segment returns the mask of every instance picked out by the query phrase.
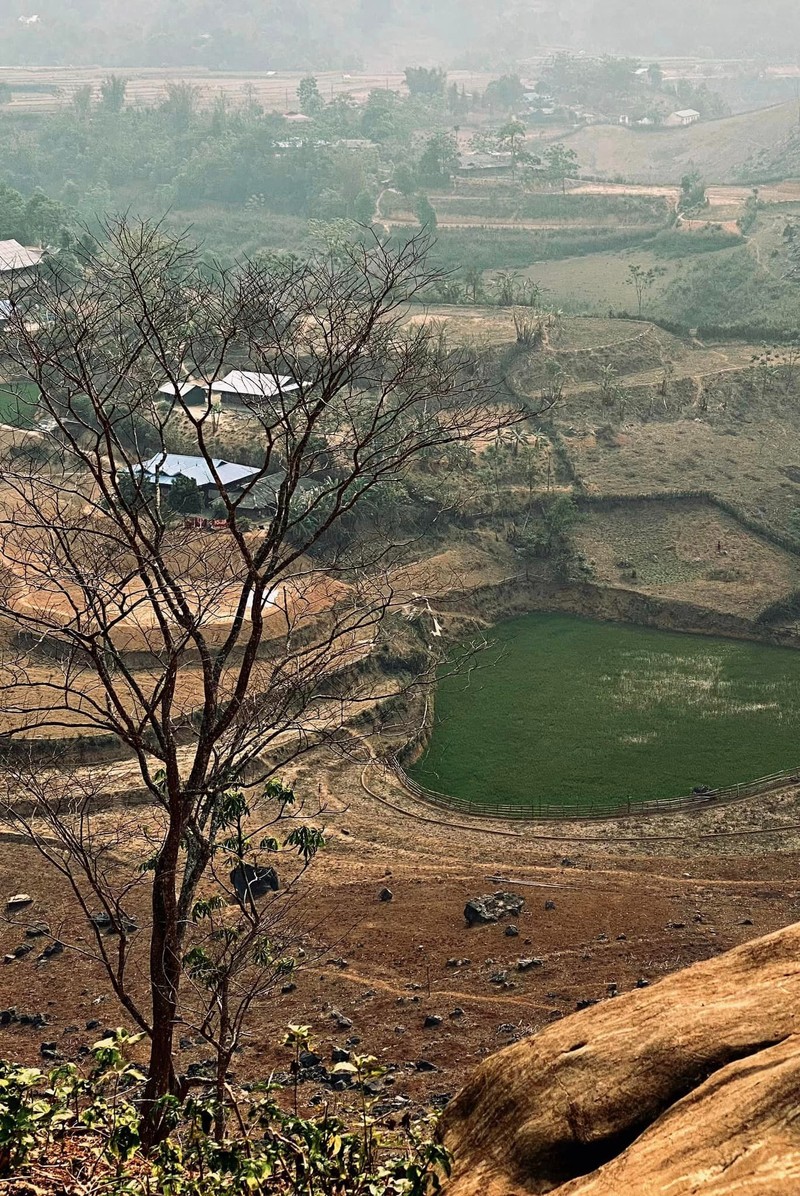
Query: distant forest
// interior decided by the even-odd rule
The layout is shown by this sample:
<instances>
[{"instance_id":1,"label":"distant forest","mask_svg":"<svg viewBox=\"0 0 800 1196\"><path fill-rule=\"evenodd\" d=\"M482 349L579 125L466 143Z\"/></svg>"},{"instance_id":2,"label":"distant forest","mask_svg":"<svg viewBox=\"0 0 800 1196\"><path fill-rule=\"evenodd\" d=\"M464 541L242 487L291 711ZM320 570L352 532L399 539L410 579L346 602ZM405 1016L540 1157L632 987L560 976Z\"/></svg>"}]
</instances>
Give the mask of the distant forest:
<instances>
[{"instance_id":1,"label":"distant forest","mask_svg":"<svg viewBox=\"0 0 800 1196\"><path fill-rule=\"evenodd\" d=\"M170 67L193 66L229 70L352 69L425 58L452 67L491 68L504 63L519 62L541 48L556 45L638 55L682 55L792 58L800 41L800 7L792 0L770 0L767 6L747 0L675 0L656 6L637 0L454 0L297 0L137 0L8 0L0 5L0 66L99 65Z\"/></svg>"}]
</instances>

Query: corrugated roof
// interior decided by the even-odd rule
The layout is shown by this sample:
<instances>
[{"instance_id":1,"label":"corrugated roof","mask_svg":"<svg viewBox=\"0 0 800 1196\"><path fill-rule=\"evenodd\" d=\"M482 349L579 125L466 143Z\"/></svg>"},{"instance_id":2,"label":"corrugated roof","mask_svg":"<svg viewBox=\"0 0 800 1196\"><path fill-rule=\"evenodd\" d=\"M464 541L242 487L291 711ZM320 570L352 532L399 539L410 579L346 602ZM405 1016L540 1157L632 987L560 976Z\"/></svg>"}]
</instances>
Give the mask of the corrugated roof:
<instances>
[{"instance_id":1,"label":"corrugated roof","mask_svg":"<svg viewBox=\"0 0 800 1196\"><path fill-rule=\"evenodd\" d=\"M217 484L208 464L204 458L175 454L158 453L142 464L141 469L150 481L157 481L161 485L171 485L176 477L181 476L194 480L199 487ZM258 473L257 469L218 459L213 459L213 464L222 484L227 485L244 480Z\"/></svg>"},{"instance_id":2,"label":"corrugated roof","mask_svg":"<svg viewBox=\"0 0 800 1196\"><path fill-rule=\"evenodd\" d=\"M0 241L0 273L32 268L39 264L43 255L43 250L24 247L15 240Z\"/></svg>"},{"instance_id":3,"label":"corrugated roof","mask_svg":"<svg viewBox=\"0 0 800 1196\"><path fill-rule=\"evenodd\" d=\"M701 113L696 110L690 109L678 110L672 115L682 118L699 118Z\"/></svg>"},{"instance_id":4,"label":"corrugated roof","mask_svg":"<svg viewBox=\"0 0 800 1196\"><path fill-rule=\"evenodd\" d=\"M229 373L220 381L213 384L211 389L216 393L226 393L249 397L261 397L270 398L282 393L286 393L299 390L301 386L290 377L254 372L236 370Z\"/></svg>"},{"instance_id":5,"label":"corrugated roof","mask_svg":"<svg viewBox=\"0 0 800 1196\"><path fill-rule=\"evenodd\" d=\"M182 397L196 389L203 389L202 384L187 380L178 384L178 394ZM158 387L158 393L163 393L175 398L176 389L173 383L168 381Z\"/></svg>"}]
</instances>

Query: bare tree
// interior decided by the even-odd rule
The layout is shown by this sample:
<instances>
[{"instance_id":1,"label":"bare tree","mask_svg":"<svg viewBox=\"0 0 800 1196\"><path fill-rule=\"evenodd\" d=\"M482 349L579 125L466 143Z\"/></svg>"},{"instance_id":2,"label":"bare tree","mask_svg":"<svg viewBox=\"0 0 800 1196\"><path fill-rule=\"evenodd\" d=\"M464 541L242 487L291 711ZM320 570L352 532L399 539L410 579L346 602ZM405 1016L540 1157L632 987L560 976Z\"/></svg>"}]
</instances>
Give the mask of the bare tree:
<instances>
[{"instance_id":1,"label":"bare tree","mask_svg":"<svg viewBox=\"0 0 800 1196\"><path fill-rule=\"evenodd\" d=\"M491 387L467 353L441 350L424 322L407 322L407 305L437 282L420 236L394 252L374 238L321 254L308 262L243 262L233 271L207 266L193 246L155 226L121 221L108 225L102 242L75 264L63 263L13 299L14 313L0 345L15 370L37 383L49 437L35 454L11 453L3 465L0 547L7 571L0 592L0 616L13 630L2 671L7 740L50 734L101 735L132 757L140 783L159 816L146 869L150 905L148 999L137 997L128 982L123 880L106 867L91 795L48 781L18 747L7 753L8 817L19 818L19 785L24 779L31 807L23 817L39 845L64 869L86 915L98 899L118 932L117 954L99 951L117 996L151 1042L145 1104L147 1135L158 1136L158 1100L178 1090L172 1055L188 929L221 834L220 812L232 791L262 789L286 761L341 727L358 694L353 675L378 642L392 605L392 545L360 535L356 544L337 535L359 504L390 478L402 478L425 451L490 435L523 414L495 403ZM173 513L157 464L177 446L199 458L210 480L211 497L226 516L226 530L212 538ZM232 364L256 372L262 381L229 418L246 428L259 464L234 485L213 447L220 417L216 386ZM245 517L265 485L272 491L271 517L255 532Z\"/></svg>"}]
</instances>

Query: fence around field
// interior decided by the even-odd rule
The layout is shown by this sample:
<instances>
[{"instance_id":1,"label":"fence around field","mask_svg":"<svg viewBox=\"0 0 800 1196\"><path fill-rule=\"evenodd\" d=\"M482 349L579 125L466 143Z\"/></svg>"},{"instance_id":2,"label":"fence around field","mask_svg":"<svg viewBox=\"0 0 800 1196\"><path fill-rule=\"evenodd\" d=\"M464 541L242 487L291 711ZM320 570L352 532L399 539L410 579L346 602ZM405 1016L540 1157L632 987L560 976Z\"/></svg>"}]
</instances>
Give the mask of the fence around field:
<instances>
[{"instance_id":1,"label":"fence around field","mask_svg":"<svg viewBox=\"0 0 800 1196\"><path fill-rule=\"evenodd\" d=\"M630 798L624 801L560 803L540 800L528 804L492 802L481 803L447 795L422 787L409 776L395 755L381 761L397 778L406 790L420 800L451 812L482 818L512 821L559 820L597 820L695 811L772 791L792 782L800 782L800 769L787 770L743 784L672 798L640 800Z\"/></svg>"}]
</instances>

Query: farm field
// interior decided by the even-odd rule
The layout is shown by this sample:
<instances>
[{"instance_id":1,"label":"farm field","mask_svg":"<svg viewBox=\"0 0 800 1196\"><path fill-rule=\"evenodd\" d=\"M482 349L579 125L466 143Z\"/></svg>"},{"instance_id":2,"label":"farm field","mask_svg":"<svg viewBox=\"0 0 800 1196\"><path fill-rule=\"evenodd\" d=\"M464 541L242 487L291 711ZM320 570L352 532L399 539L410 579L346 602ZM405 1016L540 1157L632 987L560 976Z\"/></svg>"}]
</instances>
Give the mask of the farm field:
<instances>
[{"instance_id":1,"label":"farm field","mask_svg":"<svg viewBox=\"0 0 800 1196\"><path fill-rule=\"evenodd\" d=\"M176 81L188 83L199 90L201 102L210 103L215 95L222 93L231 101L241 103L249 98L274 111L291 111L297 108L297 85L307 72L272 71L266 72L230 72L183 68L121 68L117 71L128 80L126 103L130 106L152 106L161 100L166 83ZM110 72L105 68L0 68L0 81L7 84L12 94L6 112L50 112L67 102L79 87L90 85L98 92L102 80ZM327 100L344 93L362 101L375 88L400 89L404 79L403 73L394 70L386 72L353 72L329 71L316 73L322 96ZM481 72L451 71L448 77L467 88L484 87L491 76Z\"/></svg>"},{"instance_id":2,"label":"farm field","mask_svg":"<svg viewBox=\"0 0 800 1196\"><path fill-rule=\"evenodd\" d=\"M442 678L437 692L436 723L428 751L411 773L419 784L478 803L502 802L529 806L541 801L581 802L667 798L689 793L695 785L721 787L793 767L800 730L800 654L764 645L695 637L548 614L533 614L498 625L492 632L492 644L479 654L467 675Z\"/></svg>"}]
</instances>

